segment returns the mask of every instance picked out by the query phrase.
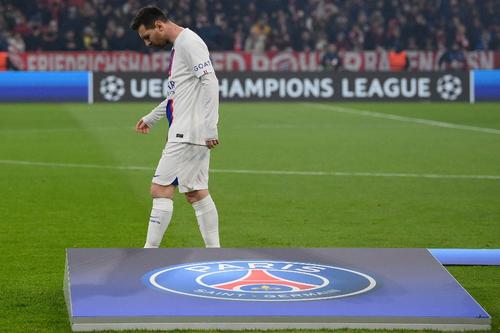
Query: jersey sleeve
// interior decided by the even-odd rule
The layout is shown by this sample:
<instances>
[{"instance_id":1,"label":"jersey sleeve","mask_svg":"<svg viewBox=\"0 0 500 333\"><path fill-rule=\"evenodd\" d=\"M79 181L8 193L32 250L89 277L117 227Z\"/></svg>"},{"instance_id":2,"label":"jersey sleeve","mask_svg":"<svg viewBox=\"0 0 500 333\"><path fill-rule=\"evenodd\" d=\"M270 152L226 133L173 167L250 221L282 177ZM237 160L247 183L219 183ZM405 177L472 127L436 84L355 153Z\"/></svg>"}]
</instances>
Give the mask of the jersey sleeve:
<instances>
[{"instance_id":1,"label":"jersey sleeve","mask_svg":"<svg viewBox=\"0 0 500 333\"><path fill-rule=\"evenodd\" d=\"M218 117L219 97L219 85L217 77L213 72L208 75L203 75L201 78L202 90L204 106L205 113L204 114L205 119L204 126L204 139L209 140L218 139L218 132L217 127L219 116Z\"/></svg>"},{"instance_id":2,"label":"jersey sleeve","mask_svg":"<svg viewBox=\"0 0 500 333\"><path fill-rule=\"evenodd\" d=\"M166 111L166 107L169 99L165 99L147 115L142 118L143 122L150 127L151 127L160 120L165 117Z\"/></svg>"},{"instance_id":3,"label":"jersey sleeve","mask_svg":"<svg viewBox=\"0 0 500 333\"><path fill-rule=\"evenodd\" d=\"M211 60L209 54L208 48L201 38L198 37L191 40L185 51L187 54L187 58L188 64L191 70L195 76L199 78L204 75L210 73L214 73L214 71Z\"/></svg>"}]
</instances>

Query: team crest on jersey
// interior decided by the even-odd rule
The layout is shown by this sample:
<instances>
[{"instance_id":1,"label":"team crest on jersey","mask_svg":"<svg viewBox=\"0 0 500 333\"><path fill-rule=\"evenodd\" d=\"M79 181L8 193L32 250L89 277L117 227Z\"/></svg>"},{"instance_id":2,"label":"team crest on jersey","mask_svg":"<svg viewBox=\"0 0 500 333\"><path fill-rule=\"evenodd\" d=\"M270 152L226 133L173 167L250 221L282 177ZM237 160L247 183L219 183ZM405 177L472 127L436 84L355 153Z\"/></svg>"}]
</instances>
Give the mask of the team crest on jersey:
<instances>
[{"instance_id":1,"label":"team crest on jersey","mask_svg":"<svg viewBox=\"0 0 500 333\"><path fill-rule=\"evenodd\" d=\"M167 99L171 99L174 97L175 93L175 87L176 89L175 81L169 79L165 87L164 88L165 92L165 96Z\"/></svg>"},{"instance_id":2,"label":"team crest on jersey","mask_svg":"<svg viewBox=\"0 0 500 333\"><path fill-rule=\"evenodd\" d=\"M376 280L366 274L349 269L318 264L281 261L243 260L235 261L202 262L165 267L147 273L143 278L145 284L155 289L189 296L225 300L248 301L309 301L338 298L361 294L372 290L376 285Z\"/></svg>"}]
</instances>

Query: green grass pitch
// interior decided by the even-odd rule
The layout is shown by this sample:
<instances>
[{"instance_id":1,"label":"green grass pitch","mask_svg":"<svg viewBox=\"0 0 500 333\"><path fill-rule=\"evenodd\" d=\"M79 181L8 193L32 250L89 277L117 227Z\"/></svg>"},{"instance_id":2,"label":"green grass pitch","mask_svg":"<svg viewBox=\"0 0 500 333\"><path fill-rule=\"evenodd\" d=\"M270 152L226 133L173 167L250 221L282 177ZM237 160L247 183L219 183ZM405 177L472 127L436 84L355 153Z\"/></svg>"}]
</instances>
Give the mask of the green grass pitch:
<instances>
[{"instance_id":1,"label":"green grass pitch","mask_svg":"<svg viewBox=\"0 0 500 333\"><path fill-rule=\"evenodd\" d=\"M500 104L341 104L318 104L298 103L222 103L220 113L220 145L212 154L211 192L220 213L221 242L224 247L412 247L435 248L500 248ZM149 183L165 142L166 121L156 126L149 135L136 134L132 129L139 117L147 113L154 104L0 104L0 332L70 332L62 289L65 247L143 247L150 208ZM493 331L500 331L500 267L447 267L452 274L493 317ZM202 242L192 209L181 195L176 194L174 216L163 242L162 247L202 247Z\"/></svg>"}]
</instances>

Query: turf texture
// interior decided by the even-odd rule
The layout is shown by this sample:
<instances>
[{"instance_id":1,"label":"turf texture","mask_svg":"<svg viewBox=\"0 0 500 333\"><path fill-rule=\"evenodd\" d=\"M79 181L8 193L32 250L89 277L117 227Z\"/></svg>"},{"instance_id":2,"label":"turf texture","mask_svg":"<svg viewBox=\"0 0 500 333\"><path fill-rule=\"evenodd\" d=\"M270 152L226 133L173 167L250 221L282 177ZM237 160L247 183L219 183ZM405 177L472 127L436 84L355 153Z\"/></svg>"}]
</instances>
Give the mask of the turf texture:
<instances>
[{"instance_id":1,"label":"turf texture","mask_svg":"<svg viewBox=\"0 0 500 333\"><path fill-rule=\"evenodd\" d=\"M373 247L470 248L500 248L500 104L425 104L395 103L364 104L258 103L224 103L220 111L220 145L212 153L210 182L211 192L219 211L221 227L221 242L224 247ZM70 332L62 289L65 247L141 247L144 241L150 209L149 184L165 141L167 127L166 120L154 127L149 135L136 134L133 128L138 119L150 110L154 104L0 104L0 272L0 332ZM493 331L500 331L500 267L448 267L451 273L493 317ZM203 244L192 209L180 194L176 194L174 216L163 242L162 247L199 247Z\"/></svg>"}]
</instances>

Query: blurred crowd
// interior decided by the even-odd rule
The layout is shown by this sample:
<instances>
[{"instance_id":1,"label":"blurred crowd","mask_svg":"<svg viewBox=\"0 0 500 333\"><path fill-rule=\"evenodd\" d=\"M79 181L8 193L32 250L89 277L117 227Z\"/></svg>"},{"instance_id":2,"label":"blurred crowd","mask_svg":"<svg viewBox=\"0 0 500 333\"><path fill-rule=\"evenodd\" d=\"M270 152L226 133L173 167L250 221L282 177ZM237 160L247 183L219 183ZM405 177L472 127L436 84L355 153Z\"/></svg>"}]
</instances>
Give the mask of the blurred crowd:
<instances>
[{"instance_id":1,"label":"blurred crowd","mask_svg":"<svg viewBox=\"0 0 500 333\"><path fill-rule=\"evenodd\" d=\"M130 20L141 6L155 4L168 11L170 18L180 25L192 28L205 40L211 50L252 51L256 52L286 50L305 51L312 50L333 52L402 48L409 50L441 50L453 48L461 50L500 50L500 1L496 0L269 0L181 0L174 1L105 0L0 0L0 51L11 49L18 51L57 50L146 50L142 42L129 27Z\"/></svg>"}]
</instances>

